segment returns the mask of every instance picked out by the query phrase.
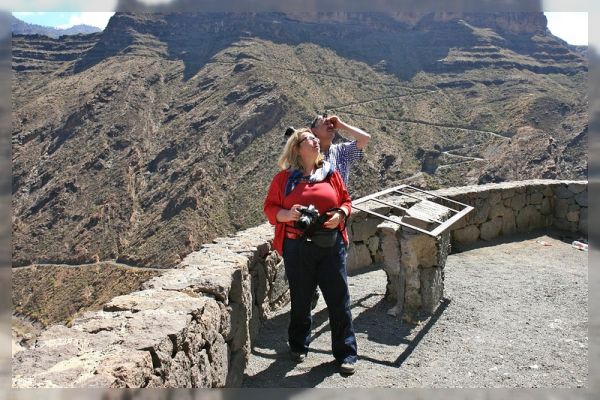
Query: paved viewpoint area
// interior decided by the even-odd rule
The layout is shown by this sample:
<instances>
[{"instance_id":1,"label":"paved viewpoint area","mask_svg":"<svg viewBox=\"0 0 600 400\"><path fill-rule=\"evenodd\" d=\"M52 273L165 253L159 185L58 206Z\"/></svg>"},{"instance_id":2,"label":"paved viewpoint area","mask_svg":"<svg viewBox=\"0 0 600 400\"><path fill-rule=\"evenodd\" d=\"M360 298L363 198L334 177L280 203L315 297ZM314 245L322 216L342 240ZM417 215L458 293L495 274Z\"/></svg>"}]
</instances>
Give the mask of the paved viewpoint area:
<instances>
[{"instance_id":1,"label":"paved viewpoint area","mask_svg":"<svg viewBox=\"0 0 600 400\"><path fill-rule=\"evenodd\" d=\"M532 388L537 387L575 388L588 386L588 253L573 248L570 243L576 238L572 234L557 232L543 232L524 236L513 236L505 241L480 242L448 257L445 269L445 299L431 318L416 325L409 325L386 313L391 306L384 298L387 275L381 270L363 272L349 278L354 322L359 348L359 367L353 376L346 377L339 374L331 353L327 310L322 297L315 311L311 349L304 363L296 364L289 359L287 345L287 330L289 306L281 310L264 324L256 340L244 379L243 387L398 387L402 388L445 387L459 388L506 387Z\"/></svg>"}]
</instances>

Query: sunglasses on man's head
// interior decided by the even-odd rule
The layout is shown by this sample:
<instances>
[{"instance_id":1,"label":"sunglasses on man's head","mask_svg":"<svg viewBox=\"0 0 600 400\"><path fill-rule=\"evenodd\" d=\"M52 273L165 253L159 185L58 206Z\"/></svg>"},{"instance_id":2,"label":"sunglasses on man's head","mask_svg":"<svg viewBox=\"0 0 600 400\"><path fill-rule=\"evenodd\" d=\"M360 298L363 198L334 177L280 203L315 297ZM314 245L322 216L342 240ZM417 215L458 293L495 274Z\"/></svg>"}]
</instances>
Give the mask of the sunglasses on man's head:
<instances>
[{"instance_id":1,"label":"sunglasses on man's head","mask_svg":"<svg viewBox=\"0 0 600 400\"><path fill-rule=\"evenodd\" d=\"M316 127L325 121L328 115L326 114L328 113L323 113L325 114L319 115L312 121L311 128L315 128Z\"/></svg>"}]
</instances>

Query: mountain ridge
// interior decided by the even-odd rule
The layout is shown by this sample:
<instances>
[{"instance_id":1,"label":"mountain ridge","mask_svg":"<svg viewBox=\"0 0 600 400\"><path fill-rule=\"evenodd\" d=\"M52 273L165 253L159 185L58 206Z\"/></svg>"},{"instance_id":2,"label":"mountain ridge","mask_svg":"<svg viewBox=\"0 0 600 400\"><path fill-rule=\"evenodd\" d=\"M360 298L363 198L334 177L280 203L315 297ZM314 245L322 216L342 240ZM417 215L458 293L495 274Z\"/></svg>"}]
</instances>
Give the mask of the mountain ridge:
<instances>
[{"instance_id":1,"label":"mountain ridge","mask_svg":"<svg viewBox=\"0 0 600 400\"><path fill-rule=\"evenodd\" d=\"M84 24L80 24L67 28L58 28L28 23L17 18L11 15L11 31L13 35L31 35L36 34L46 36L53 38L57 38L63 35L68 35L87 34L101 32L102 30L97 27Z\"/></svg>"},{"instance_id":2,"label":"mountain ridge","mask_svg":"<svg viewBox=\"0 0 600 400\"><path fill-rule=\"evenodd\" d=\"M586 60L548 32L543 15L476 16L427 15L412 24L382 14L355 16L364 23L298 21L283 13L116 14L102 33L56 39L22 36L13 36L13 213L13 265L66 262L75 264L112 259L131 265L168 268L212 238L263 222L262 201L283 144L285 126L306 126L316 112L329 111L372 134L363 162L358 163L349 183L354 198L395 184L408 183L427 188L530 178L581 178L587 176L585 140L587 132Z\"/></svg>"}]
</instances>

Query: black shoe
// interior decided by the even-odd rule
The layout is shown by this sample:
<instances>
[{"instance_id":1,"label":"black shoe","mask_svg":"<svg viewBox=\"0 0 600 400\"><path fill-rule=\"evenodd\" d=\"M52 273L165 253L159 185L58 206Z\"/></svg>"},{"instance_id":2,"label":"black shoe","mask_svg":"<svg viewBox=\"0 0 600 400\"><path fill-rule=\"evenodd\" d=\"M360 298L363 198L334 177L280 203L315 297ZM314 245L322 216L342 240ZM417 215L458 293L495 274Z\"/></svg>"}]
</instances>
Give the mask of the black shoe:
<instances>
[{"instance_id":1,"label":"black shoe","mask_svg":"<svg viewBox=\"0 0 600 400\"><path fill-rule=\"evenodd\" d=\"M290 356L293 362L300 363L304 361L306 357L306 355L305 353L290 351Z\"/></svg>"},{"instance_id":2,"label":"black shoe","mask_svg":"<svg viewBox=\"0 0 600 400\"><path fill-rule=\"evenodd\" d=\"M315 309L317 305L319 298L320 294L319 293L319 289L316 289L313 296L311 304L311 310Z\"/></svg>"}]
</instances>

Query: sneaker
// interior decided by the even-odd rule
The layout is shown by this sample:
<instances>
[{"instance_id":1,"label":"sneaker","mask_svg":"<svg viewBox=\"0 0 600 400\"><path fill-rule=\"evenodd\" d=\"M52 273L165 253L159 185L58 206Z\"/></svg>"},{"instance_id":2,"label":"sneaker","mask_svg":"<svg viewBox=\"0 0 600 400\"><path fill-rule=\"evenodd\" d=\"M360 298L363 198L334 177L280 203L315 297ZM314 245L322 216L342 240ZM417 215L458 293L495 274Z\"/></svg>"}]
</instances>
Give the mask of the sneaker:
<instances>
[{"instance_id":1,"label":"sneaker","mask_svg":"<svg viewBox=\"0 0 600 400\"><path fill-rule=\"evenodd\" d=\"M292 360L295 362L300 363L304 361L306 357L306 354L299 352L290 351L290 355Z\"/></svg>"},{"instance_id":2,"label":"sneaker","mask_svg":"<svg viewBox=\"0 0 600 400\"><path fill-rule=\"evenodd\" d=\"M314 310L316 307L319 299L320 293L319 294L319 289L317 288L314 293L313 296L311 304L311 310Z\"/></svg>"},{"instance_id":3,"label":"sneaker","mask_svg":"<svg viewBox=\"0 0 600 400\"><path fill-rule=\"evenodd\" d=\"M345 362L340 365L340 372L341 374L350 375L354 374L356 369L356 363L353 363Z\"/></svg>"}]
</instances>

